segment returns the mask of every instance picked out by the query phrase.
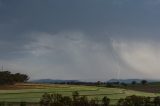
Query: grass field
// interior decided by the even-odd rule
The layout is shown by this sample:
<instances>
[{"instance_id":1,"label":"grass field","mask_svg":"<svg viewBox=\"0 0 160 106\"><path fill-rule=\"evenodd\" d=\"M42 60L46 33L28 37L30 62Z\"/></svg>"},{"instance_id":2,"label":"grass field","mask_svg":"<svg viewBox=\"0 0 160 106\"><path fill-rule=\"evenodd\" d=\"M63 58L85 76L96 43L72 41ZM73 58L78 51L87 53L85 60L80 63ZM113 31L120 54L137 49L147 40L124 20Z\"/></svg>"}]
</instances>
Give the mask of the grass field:
<instances>
[{"instance_id":1,"label":"grass field","mask_svg":"<svg viewBox=\"0 0 160 106\"><path fill-rule=\"evenodd\" d=\"M28 102L39 102L39 101L41 97L45 92L50 93L59 93L63 95L70 96L71 96L73 91L78 91L80 95L85 95L89 97L87 98L92 98L96 97L100 99L101 98L104 96L106 96L110 98L112 103L116 102L117 100L118 99L123 98L127 96L133 95L146 96L154 97L155 96L159 96L160 94L156 93L147 93L138 91L128 90L117 88L109 88L103 87L89 86L71 85L63 85L45 84L16 84L18 85L10 86L6 86L0 87L0 101L15 102L19 102L23 101Z\"/></svg>"}]
</instances>

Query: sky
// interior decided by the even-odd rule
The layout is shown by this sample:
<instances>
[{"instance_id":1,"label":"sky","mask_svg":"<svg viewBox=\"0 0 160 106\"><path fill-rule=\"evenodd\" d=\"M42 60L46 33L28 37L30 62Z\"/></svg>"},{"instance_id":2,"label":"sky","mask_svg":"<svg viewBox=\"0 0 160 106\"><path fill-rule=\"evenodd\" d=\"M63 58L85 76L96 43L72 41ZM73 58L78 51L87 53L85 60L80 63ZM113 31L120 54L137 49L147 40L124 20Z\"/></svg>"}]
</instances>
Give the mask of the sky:
<instances>
[{"instance_id":1,"label":"sky","mask_svg":"<svg viewBox=\"0 0 160 106\"><path fill-rule=\"evenodd\" d=\"M14 73L18 72L27 74L32 79L72 79L90 81L94 81L99 80L103 81L115 78L122 79L132 78L159 79L160 71L160 0L0 0L0 65L4 67L4 70L9 70Z\"/></svg>"}]
</instances>

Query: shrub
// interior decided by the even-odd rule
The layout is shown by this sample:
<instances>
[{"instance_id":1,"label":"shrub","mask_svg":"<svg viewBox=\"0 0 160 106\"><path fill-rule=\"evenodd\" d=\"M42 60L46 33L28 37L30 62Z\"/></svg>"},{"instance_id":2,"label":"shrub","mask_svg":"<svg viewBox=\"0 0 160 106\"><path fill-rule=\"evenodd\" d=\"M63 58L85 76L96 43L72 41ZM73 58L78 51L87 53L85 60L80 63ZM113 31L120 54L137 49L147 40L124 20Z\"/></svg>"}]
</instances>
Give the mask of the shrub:
<instances>
[{"instance_id":1,"label":"shrub","mask_svg":"<svg viewBox=\"0 0 160 106\"><path fill-rule=\"evenodd\" d=\"M0 106L5 106L5 102L1 101L0 104Z\"/></svg>"},{"instance_id":2,"label":"shrub","mask_svg":"<svg viewBox=\"0 0 160 106\"><path fill-rule=\"evenodd\" d=\"M160 96L158 96L154 98L153 102L155 106L160 106Z\"/></svg>"},{"instance_id":3,"label":"shrub","mask_svg":"<svg viewBox=\"0 0 160 106\"><path fill-rule=\"evenodd\" d=\"M99 104L98 98L92 98L89 103L90 105L91 106L98 106Z\"/></svg>"},{"instance_id":4,"label":"shrub","mask_svg":"<svg viewBox=\"0 0 160 106\"><path fill-rule=\"evenodd\" d=\"M117 104L117 106L153 106L149 97L138 96L132 95L133 96L129 96L124 99L120 99Z\"/></svg>"},{"instance_id":5,"label":"shrub","mask_svg":"<svg viewBox=\"0 0 160 106\"><path fill-rule=\"evenodd\" d=\"M73 93L72 91L72 96L74 101L77 101L79 99L79 95L78 91L74 91Z\"/></svg>"},{"instance_id":6,"label":"shrub","mask_svg":"<svg viewBox=\"0 0 160 106\"><path fill-rule=\"evenodd\" d=\"M102 106L109 106L110 100L110 99L105 96L104 98L103 96L102 102Z\"/></svg>"},{"instance_id":7,"label":"shrub","mask_svg":"<svg viewBox=\"0 0 160 106\"><path fill-rule=\"evenodd\" d=\"M65 106L71 106L72 104L72 99L68 96L64 96L62 99L62 101L64 105Z\"/></svg>"},{"instance_id":8,"label":"shrub","mask_svg":"<svg viewBox=\"0 0 160 106\"><path fill-rule=\"evenodd\" d=\"M26 106L26 102L20 102L20 106Z\"/></svg>"},{"instance_id":9,"label":"shrub","mask_svg":"<svg viewBox=\"0 0 160 106\"><path fill-rule=\"evenodd\" d=\"M85 96L80 96L78 92L76 91L75 90L72 94L72 98L71 98L68 96L63 96L60 94L55 94L57 93L52 94L44 93L46 94L42 95L42 97L40 101L40 105L43 106L109 106L110 99L106 97L105 96L102 100L102 105L100 105L98 99L96 98L90 100Z\"/></svg>"},{"instance_id":10,"label":"shrub","mask_svg":"<svg viewBox=\"0 0 160 106\"><path fill-rule=\"evenodd\" d=\"M44 93L46 94L43 94L41 100L40 101L40 105L43 106L49 106L50 102L51 102L50 95L48 93Z\"/></svg>"}]
</instances>

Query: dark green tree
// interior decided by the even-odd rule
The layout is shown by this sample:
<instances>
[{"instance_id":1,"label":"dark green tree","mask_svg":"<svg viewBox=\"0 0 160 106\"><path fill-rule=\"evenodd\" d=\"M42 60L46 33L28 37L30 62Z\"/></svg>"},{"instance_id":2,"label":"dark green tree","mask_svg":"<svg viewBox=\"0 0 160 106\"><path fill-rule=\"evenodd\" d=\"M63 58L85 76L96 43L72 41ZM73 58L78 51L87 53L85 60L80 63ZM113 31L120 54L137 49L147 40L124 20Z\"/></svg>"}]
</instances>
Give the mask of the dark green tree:
<instances>
[{"instance_id":1,"label":"dark green tree","mask_svg":"<svg viewBox=\"0 0 160 106\"><path fill-rule=\"evenodd\" d=\"M130 84L134 85L138 82L134 81L131 81L133 82Z\"/></svg>"},{"instance_id":2,"label":"dark green tree","mask_svg":"<svg viewBox=\"0 0 160 106\"><path fill-rule=\"evenodd\" d=\"M142 80L141 83L143 85L147 84L147 80Z\"/></svg>"},{"instance_id":3,"label":"dark green tree","mask_svg":"<svg viewBox=\"0 0 160 106\"><path fill-rule=\"evenodd\" d=\"M0 85L4 85L13 84L19 82L26 82L29 78L27 75L18 73L14 74L13 74L9 71L0 71Z\"/></svg>"}]
</instances>

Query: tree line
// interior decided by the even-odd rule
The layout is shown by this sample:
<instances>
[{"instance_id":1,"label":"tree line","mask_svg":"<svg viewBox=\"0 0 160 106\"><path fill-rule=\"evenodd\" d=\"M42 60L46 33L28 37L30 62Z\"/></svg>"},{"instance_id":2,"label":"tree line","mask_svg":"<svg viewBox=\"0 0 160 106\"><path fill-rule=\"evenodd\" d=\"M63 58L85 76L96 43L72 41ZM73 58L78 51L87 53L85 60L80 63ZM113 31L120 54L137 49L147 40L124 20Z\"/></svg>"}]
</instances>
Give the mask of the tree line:
<instances>
[{"instance_id":1,"label":"tree line","mask_svg":"<svg viewBox=\"0 0 160 106\"><path fill-rule=\"evenodd\" d=\"M19 73L16 73L14 74L9 71L0 71L0 85L8 85L18 83L25 82L29 79L28 75Z\"/></svg>"},{"instance_id":2,"label":"tree line","mask_svg":"<svg viewBox=\"0 0 160 106\"><path fill-rule=\"evenodd\" d=\"M73 81L69 81L55 82L47 82L50 84L62 84L75 85L79 85L94 86L99 86L114 87L121 86L134 85L139 84L144 85L148 84L148 81L146 80L142 80L139 82L133 81L130 83L121 82L117 81L113 82L103 82L99 81L95 82L90 82L76 81L77 82Z\"/></svg>"}]
</instances>

